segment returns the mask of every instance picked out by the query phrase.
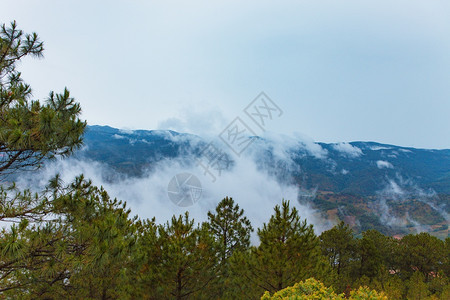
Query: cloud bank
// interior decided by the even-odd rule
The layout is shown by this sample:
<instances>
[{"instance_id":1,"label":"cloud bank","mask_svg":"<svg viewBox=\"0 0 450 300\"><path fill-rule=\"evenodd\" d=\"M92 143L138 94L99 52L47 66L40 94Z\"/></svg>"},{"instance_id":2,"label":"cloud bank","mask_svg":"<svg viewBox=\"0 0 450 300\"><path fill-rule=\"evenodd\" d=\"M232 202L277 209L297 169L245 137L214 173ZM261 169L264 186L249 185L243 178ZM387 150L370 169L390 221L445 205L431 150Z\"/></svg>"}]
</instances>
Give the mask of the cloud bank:
<instances>
[{"instance_id":1,"label":"cloud bank","mask_svg":"<svg viewBox=\"0 0 450 300\"><path fill-rule=\"evenodd\" d=\"M292 147L299 146L286 137L282 137L278 140L267 142L273 151L274 166L264 166L257 162L257 158L262 155L259 147L254 147L254 151L248 151L241 157L233 156L233 166L223 171L214 183L198 165L194 155L187 153L182 157L174 159L164 159L158 163L141 178L122 177L115 181L108 180L111 170L106 166L94 161L72 158L50 162L36 175L21 177L17 185L23 187L34 187L38 189L46 185L49 179L57 173L61 174L61 179L66 183L71 182L76 176L83 174L97 186L103 186L111 196L126 201L132 212L142 218L155 218L158 223L164 223L174 215L183 214L186 210L198 222L207 221L207 211L213 211L218 203L227 196L233 198L245 212L255 228L261 227L263 223L268 222L273 212L274 206L281 203L282 199L289 200L292 205L298 208L301 217L313 225L317 234L332 227L332 223L321 217L320 213L307 203L297 201L305 192L287 178L294 171L300 172L299 167L293 161L288 150ZM171 202L168 195L168 185L173 176L186 172L194 175L200 180L202 187L202 197L198 202L189 207L180 207ZM321 153L318 147L313 147L314 153ZM255 232L252 238L253 242L258 243ZM282 143L290 146L286 148L280 147ZM222 144L223 150L226 151L225 145Z\"/></svg>"}]
</instances>

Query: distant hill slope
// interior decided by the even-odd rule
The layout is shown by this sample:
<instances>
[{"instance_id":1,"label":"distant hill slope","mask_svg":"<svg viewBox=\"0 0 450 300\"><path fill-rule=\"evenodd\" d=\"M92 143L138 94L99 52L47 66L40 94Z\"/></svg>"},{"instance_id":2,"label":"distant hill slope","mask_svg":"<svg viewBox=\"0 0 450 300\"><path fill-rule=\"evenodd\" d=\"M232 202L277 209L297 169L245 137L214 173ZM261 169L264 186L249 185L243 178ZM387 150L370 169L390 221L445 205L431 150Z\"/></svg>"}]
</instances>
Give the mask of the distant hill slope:
<instances>
[{"instance_id":1,"label":"distant hill slope","mask_svg":"<svg viewBox=\"0 0 450 300\"><path fill-rule=\"evenodd\" d=\"M401 176L403 182L414 184L425 190L432 189L437 193L450 194L450 149L440 150L433 150L409 148L371 142L353 142L346 144L337 144L315 143L323 150L321 156L312 152L300 142L297 147L292 147L292 140L284 150L295 165L293 173L306 189L313 188L340 193L348 193L366 196L373 195L385 187L389 182L389 178L397 178ZM208 142L195 135L178 133L173 131L148 130L124 131L106 126L89 126L84 138L86 148L77 155L107 164L116 170L134 176L139 176L156 162L168 158L174 158L189 154L198 155ZM280 161L272 155L273 144L260 140L251 145L249 151L257 154L256 160L265 167L275 169L280 167Z\"/></svg>"}]
</instances>

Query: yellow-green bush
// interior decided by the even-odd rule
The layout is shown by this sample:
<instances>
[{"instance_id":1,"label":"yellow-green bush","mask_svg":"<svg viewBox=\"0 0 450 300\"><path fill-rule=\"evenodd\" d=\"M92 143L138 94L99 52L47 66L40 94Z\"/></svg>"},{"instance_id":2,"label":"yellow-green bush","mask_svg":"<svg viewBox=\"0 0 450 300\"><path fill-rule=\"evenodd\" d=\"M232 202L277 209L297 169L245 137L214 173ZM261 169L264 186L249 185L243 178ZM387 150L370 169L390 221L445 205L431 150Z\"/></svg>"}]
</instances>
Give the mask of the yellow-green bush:
<instances>
[{"instance_id":1,"label":"yellow-green bush","mask_svg":"<svg viewBox=\"0 0 450 300\"><path fill-rule=\"evenodd\" d=\"M327 287L321 282L312 278L298 283L291 287L288 287L275 293L271 296L269 292L265 292L261 299L262 300L295 300L318 299L323 299L338 300L345 299L344 294L336 294L331 287ZM374 290L371 290L367 287L360 287L359 289L351 292L349 299L354 300L370 299L371 300L384 300L388 298L382 293L378 293Z\"/></svg>"},{"instance_id":2,"label":"yellow-green bush","mask_svg":"<svg viewBox=\"0 0 450 300\"><path fill-rule=\"evenodd\" d=\"M349 299L354 300L385 300L389 299L383 294L385 293L380 293L365 286L361 287L357 290L351 292L350 295Z\"/></svg>"}]
</instances>

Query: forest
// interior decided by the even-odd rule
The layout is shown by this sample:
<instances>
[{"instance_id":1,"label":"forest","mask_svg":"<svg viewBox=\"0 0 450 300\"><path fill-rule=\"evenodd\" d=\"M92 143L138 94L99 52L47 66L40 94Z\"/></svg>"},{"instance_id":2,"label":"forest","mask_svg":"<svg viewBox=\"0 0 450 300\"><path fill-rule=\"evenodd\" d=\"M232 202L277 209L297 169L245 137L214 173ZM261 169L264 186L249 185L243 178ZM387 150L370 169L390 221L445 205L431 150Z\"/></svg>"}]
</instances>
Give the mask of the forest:
<instances>
[{"instance_id":1,"label":"forest","mask_svg":"<svg viewBox=\"0 0 450 300\"><path fill-rule=\"evenodd\" d=\"M442 240L425 233L410 234L398 239L384 235L372 228L357 236L343 221L319 236L290 201L279 199L269 220L261 228L254 228L237 202L227 196L219 202L216 208L208 213L206 222L198 223L187 214L172 217L163 224L157 224L155 219L140 219L132 214L125 202L111 198L103 187L97 187L81 175L70 183L65 183L57 176L51 180L43 191L22 190L6 179L10 173L33 172L48 160L68 156L82 145L85 121L80 120L81 108L66 88L62 93L51 92L45 102L33 100L31 87L23 81L17 66L25 56L42 58L44 47L36 33L26 34L13 22L9 25L3 24L0 31L0 172L2 179L0 190L0 298L5 299L321 299L450 299L450 237ZM250 243L253 232L258 238L258 243Z\"/></svg>"}]
</instances>

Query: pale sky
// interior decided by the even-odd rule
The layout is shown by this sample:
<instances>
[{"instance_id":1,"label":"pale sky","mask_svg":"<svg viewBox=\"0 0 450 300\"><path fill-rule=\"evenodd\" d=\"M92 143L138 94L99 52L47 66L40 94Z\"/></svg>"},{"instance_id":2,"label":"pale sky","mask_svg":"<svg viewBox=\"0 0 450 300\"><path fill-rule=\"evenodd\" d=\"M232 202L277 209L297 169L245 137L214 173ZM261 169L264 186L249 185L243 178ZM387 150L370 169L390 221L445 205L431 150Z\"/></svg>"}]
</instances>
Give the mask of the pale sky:
<instances>
[{"instance_id":1,"label":"pale sky","mask_svg":"<svg viewBox=\"0 0 450 300\"><path fill-rule=\"evenodd\" d=\"M450 148L450 2L446 0L364 1L143 1L42 1L1 0L0 23L7 23L14 19L25 32L37 32L45 44L45 58L41 60L25 59L20 68L26 81L31 84L36 98L44 99L50 91L62 91L66 85L83 108L83 116L89 123L129 129L155 129L168 127L197 134L217 134L236 117L244 115L242 111L262 90L283 110L283 115L267 126L271 132L287 134L299 133L323 142L375 141L384 143L425 148Z\"/></svg>"}]
</instances>

